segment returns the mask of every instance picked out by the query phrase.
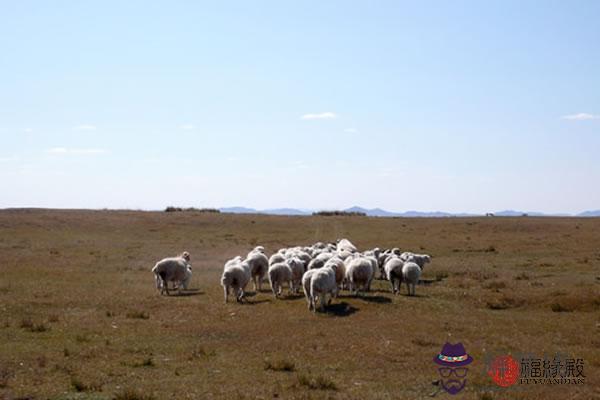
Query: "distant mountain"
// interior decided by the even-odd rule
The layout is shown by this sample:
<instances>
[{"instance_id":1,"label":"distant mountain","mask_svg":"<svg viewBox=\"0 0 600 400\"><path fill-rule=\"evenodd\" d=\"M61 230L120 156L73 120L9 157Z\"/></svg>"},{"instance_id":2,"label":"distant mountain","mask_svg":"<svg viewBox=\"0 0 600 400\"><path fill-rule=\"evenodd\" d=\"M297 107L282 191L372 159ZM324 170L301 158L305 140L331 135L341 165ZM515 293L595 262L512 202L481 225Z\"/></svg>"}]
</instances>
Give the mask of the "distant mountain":
<instances>
[{"instance_id":1,"label":"distant mountain","mask_svg":"<svg viewBox=\"0 0 600 400\"><path fill-rule=\"evenodd\" d=\"M259 213L259 211L255 209L243 207L226 207L224 208L220 208L219 210L223 213L227 213L246 214L254 214Z\"/></svg>"},{"instance_id":2,"label":"distant mountain","mask_svg":"<svg viewBox=\"0 0 600 400\"><path fill-rule=\"evenodd\" d=\"M600 217L600 210L594 210L592 211L587 211L577 214L577 216L582 217Z\"/></svg>"},{"instance_id":3,"label":"distant mountain","mask_svg":"<svg viewBox=\"0 0 600 400\"><path fill-rule=\"evenodd\" d=\"M251 208L241 207L226 207L218 209L223 213L248 214L257 214L280 215L310 215L312 211L308 211L290 208L267 209L263 210L259 210Z\"/></svg>"},{"instance_id":4,"label":"distant mountain","mask_svg":"<svg viewBox=\"0 0 600 400\"><path fill-rule=\"evenodd\" d=\"M290 216L299 215L310 215L313 213L309 211L298 210L300 209L286 208L279 208L277 209L269 209L258 211L261 213L272 215L292 215Z\"/></svg>"},{"instance_id":5,"label":"distant mountain","mask_svg":"<svg viewBox=\"0 0 600 400\"><path fill-rule=\"evenodd\" d=\"M384 217L388 217L397 216L398 214L396 213L387 211L379 208L369 209L364 208L356 206L350 208L348 208L342 211L349 212L365 213L367 216Z\"/></svg>"},{"instance_id":6,"label":"distant mountain","mask_svg":"<svg viewBox=\"0 0 600 400\"><path fill-rule=\"evenodd\" d=\"M499 211L494 213L495 216L512 217L522 216L543 217L567 217L572 215L563 213L551 213L549 214L540 212L532 211L525 211L507 210Z\"/></svg>"},{"instance_id":7,"label":"distant mountain","mask_svg":"<svg viewBox=\"0 0 600 400\"><path fill-rule=\"evenodd\" d=\"M440 211L427 212L410 210L403 212L393 212L377 208L369 209L358 206L354 206L341 211L363 213L371 217L397 217L414 218L419 217L423 218L458 217L474 217L481 216L484 214L468 213L452 213ZM312 214L313 210L289 208L282 208L258 210L257 209L242 207L227 207L218 209L223 213L250 214L284 215L303 216ZM520 217L525 215L533 217L567 217L572 215L563 213L549 214L533 211L505 210L492 213L497 217ZM586 211L576 215L580 217L600 217L600 210Z\"/></svg>"}]
</instances>

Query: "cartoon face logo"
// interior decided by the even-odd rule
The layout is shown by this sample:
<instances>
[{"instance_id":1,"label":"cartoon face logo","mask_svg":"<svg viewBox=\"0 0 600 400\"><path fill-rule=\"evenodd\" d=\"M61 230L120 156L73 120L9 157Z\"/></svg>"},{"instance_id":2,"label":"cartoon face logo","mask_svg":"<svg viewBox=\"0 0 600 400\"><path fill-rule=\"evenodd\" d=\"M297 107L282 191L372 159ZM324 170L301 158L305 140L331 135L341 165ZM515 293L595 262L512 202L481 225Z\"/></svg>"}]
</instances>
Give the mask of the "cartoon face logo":
<instances>
[{"instance_id":1,"label":"cartoon face logo","mask_svg":"<svg viewBox=\"0 0 600 400\"><path fill-rule=\"evenodd\" d=\"M443 389L450 394L454 395L460 392L465 386L467 382L467 378L468 368L465 366L469 364L474 360L471 356L467 354L465 349L462 343L453 344L445 343L441 352L433 359L434 363L438 364L438 372L440 376L440 384Z\"/></svg>"}]
</instances>

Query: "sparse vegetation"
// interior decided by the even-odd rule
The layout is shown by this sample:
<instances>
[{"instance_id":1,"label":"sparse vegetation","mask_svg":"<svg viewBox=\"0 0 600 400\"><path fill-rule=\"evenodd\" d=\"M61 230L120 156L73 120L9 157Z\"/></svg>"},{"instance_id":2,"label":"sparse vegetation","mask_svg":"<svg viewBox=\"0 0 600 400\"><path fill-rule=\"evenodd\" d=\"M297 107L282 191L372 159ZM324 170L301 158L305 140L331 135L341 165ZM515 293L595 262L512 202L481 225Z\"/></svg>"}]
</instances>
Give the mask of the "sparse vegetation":
<instances>
[{"instance_id":1,"label":"sparse vegetation","mask_svg":"<svg viewBox=\"0 0 600 400\"><path fill-rule=\"evenodd\" d=\"M338 389L336 385L332 380L327 377L319 375L317 377L303 374L298 374L298 382L300 385L312 390L326 390L337 391Z\"/></svg>"},{"instance_id":2,"label":"sparse vegetation","mask_svg":"<svg viewBox=\"0 0 600 400\"><path fill-rule=\"evenodd\" d=\"M128 388L119 392L115 395L114 400L157 400L153 395L145 394L138 390Z\"/></svg>"},{"instance_id":3,"label":"sparse vegetation","mask_svg":"<svg viewBox=\"0 0 600 400\"><path fill-rule=\"evenodd\" d=\"M75 391L80 392L98 392L102 390L102 385L98 383L86 383L79 378L75 376L71 376L71 385Z\"/></svg>"},{"instance_id":4,"label":"sparse vegetation","mask_svg":"<svg viewBox=\"0 0 600 400\"><path fill-rule=\"evenodd\" d=\"M212 208L197 208L191 207L185 208L179 207L170 206L166 207L165 212L188 212L209 213L220 213L220 210Z\"/></svg>"},{"instance_id":5,"label":"sparse vegetation","mask_svg":"<svg viewBox=\"0 0 600 400\"><path fill-rule=\"evenodd\" d=\"M140 362L133 363L132 366L135 367L154 367L155 365L154 361L152 357L148 357L146 358Z\"/></svg>"},{"instance_id":6,"label":"sparse vegetation","mask_svg":"<svg viewBox=\"0 0 600 400\"><path fill-rule=\"evenodd\" d=\"M363 217L367 214L363 212L354 212L335 210L331 210L333 211L323 211L313 212L312 216L349 216L347 217L355 216L359 216Z\"/></svg>"},{"instance_id":7,"label":"sparse vegetation","mask_svg":"<svg viewBox=\"0 0 600 400\"><path fill-rule=\"evenodd\" d=\"M150 318L150 316L148 312L144 311L136 310L138 311L131 311L126 314L126 317L130 319L142 319L146 320Z\"/></svg>"},{"instance_id":8,"label":"sparse vegetation","mask_svg":"<svg viewBox=\"0 0 600 400\"><path fill-rule=\"evenodd\" d=\"M277 360L273 361L269 360L265 360L265 364L264 369L267 370L278 371L289 372L293 372L295 369L295 365L293 362L286 360Z\"/></svg>"}]
</instances>

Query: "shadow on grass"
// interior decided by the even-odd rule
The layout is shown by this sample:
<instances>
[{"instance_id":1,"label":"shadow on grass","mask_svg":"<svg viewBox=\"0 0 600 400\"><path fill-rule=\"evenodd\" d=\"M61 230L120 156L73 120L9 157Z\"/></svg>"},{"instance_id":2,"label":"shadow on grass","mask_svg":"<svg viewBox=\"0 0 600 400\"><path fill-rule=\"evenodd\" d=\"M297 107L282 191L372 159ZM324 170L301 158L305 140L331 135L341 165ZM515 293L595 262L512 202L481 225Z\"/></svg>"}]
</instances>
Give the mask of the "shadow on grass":
<instances>
[{"instance_id":1,"label":"shadow on grass","mask_svg":"<svg viewBox=\"0 0 600 400\"><path fill-rule=\"evenodd\" d=\"M176 292L170 296L179 297L192 296L203 295L206 293L198 289L189 289L187 290L182 290L182 291L178 293Z\"/></svg>"},{"instance_id":2,"label":"shadow on grass","mask_svg":"<svg viewBox=\"0 0 600 400\"><path fill-rule=\"evenodd\" d=\"M305 298L306 297L302 294L287 294L279 298L279 300L290 301L292 301Z\"/></svg>"},{"instance_id":3,"label":"shadow on grass","mask_svg":"<svg viewBox=\"0 0 600 400\"><path fill-rule=\"evenodd\" d=\"M250 305L257 305L263 303L270 303L271 301L270 299L266 299L251 301L249 299L245 299L243 303L243 304Z\"/></svg>"},{"instance_id":4,"label":"shadow on grass","mask_svg":"<svg viewBox=\"0 0 600 400\"><path fill-rule=\"evenodd\" d=\"M367 302L378 303L383 304L392 303L392 300L388 297L376 295L372 296L366 295L361 295L363 296L358 296L357 298Z\"/></svg>"},{"instance_id":5,"label":"shadow on grass","mask_svg":"<svg viewBox=\"0 0 600 400\"><path fill-rule=\"evenodd\" d=\"M346 317L351 315L358 311L358 308L352 306L345 302L336 303L329 305L325 307L325 314L328 314L340 317Z\"/></svg>"}]
</instances>

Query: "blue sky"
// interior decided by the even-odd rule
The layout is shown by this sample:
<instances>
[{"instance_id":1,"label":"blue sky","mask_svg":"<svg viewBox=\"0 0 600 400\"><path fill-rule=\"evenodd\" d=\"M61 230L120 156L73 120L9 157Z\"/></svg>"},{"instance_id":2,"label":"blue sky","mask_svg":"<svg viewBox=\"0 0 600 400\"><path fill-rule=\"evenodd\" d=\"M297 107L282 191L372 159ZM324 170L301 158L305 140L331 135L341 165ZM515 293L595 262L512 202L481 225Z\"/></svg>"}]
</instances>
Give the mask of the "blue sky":
<instances>
[{"instance_id":1,"label":"blue sky","mask_svg":"<svg viewBox=\"0 0 600 400\"><path fill-rule=\"evenodd\" d=\"M0 4L0 207L163 208L168 205L207 207L241 205L251 207L341 208L357 205L400 211L409 209L481 212L504 209L576 212L600 207L600 1L535 1L435 2L365 1L79 2L5 1Z\"/></svg>"}]
</instances>

